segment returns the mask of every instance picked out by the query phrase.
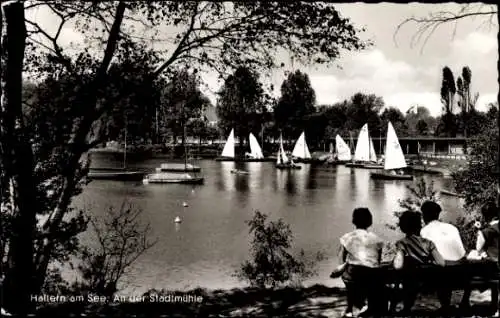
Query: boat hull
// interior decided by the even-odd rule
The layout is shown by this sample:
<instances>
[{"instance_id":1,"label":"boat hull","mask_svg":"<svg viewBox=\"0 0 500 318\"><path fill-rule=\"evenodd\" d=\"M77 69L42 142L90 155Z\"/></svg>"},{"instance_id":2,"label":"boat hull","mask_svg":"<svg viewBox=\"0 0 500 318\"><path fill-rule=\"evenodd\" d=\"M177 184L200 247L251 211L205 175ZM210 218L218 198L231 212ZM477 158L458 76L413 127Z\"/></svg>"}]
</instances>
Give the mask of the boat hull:
<instances>
[{"instance_id":1,"label":"boat hull","mask_svg":"<svg viewBox=\"0 0 500 318\"><path fill-rule=\"evenodd\" d=\"M345 163L346 168L347 167L354 168L362 168L366 165L363 163L359 163L347 162L349 163Z\"/></svg>"},{"instance_id":2,"label":"boat hull","mask_svg":"<svg viewBox=\"0 0 500 318\"><path fill-rule=\"evenodd\" d=\"M216 160L214 161L223 161L242 162L271 162L276 161L276 158L269 157L257 159L255 158L238 158L222 157L218 157L214 159Z\"/></svg>"},{"instance_id":3,"label":"boat hull","mask_svg":"<svg viewBox=\"0 0 500 318\"><path fill-rule=\"evenodd\" d=\"M201 167L190 164L178 163L171 163L169 164L162 164L159 169L159 171L164 172L201 172Z\"/></svg>"},{"instance_id":4,"label":"boat hull","mask_svg":"<svg viewBox=\"0 0 500 318\"><path fill-rule=\"evenodd\" d=\"M101 169L97 171L90 171L87 176L89 179L96 180L108 180L129 181L139 181L143 179L145 172L133 171L105 171Z\"/></svg>"},{"instance_id":5,"label":"boat hull","mask_svg":"<svg viewBox=\"0 0 500 318\"><path fill-rule=\"evenodd\" d=\"M384 168L384 166L379 164L366 164L361 168L368 169L379 169L379 170Z\"/></svg>"},{"instance_id":6,"label":"boat hull","mask_svg":"<svg viewBox=\"0 0 500 318\"><path fill-rule=\"evenodd\" d=\"M194 178L190 179L156 179L148 180L143 183L152 184L203 184L204 182L204 178Z\"/></svg>"},{"instance_id":7,"label":"boat hull","mask_svg":"<svg viewBox=\"0 0 500 318\"><path fill-rule=\"evenodd\" d=\"M297 165L283 164L276 164L276 168L282 170L296 170L301 169L301 166Z\"/></svg>"},{"instance_id":8,"label":"boat hull","mask_svg":"<svg viewBox=\"0 0 500 318\"><path fill-rule=\"evenodd\" d=\"M293 158L293 161L298 163L311 164L322 164L326 162L326 159L310 158L306 159L298 158Z\"/></svg>"},{"instance_id":9,"label":"boat hull","mask_svg":"<svg viewBox=\"0 0 500 318\"><path fill-rule=\"evenodd\" d=\"M397 174L393 174L385 172L372 172L370 175L372 179L385 180L413 180L413 176L411 175L405 174L401 175Z\"/></svg>"},{"instance_id":10,"label":"boat hull","mask_svg":"<svg viewBox=\"0 0 500 318\"><path fill-rule=\"evenodd\" d=\"M153 178L149 178L143 179L143 183L146 184L198 184L203 184L204 182L204 178L202 177L194 177L189 179L179 178Z\"/></svg>"}]
</instances>

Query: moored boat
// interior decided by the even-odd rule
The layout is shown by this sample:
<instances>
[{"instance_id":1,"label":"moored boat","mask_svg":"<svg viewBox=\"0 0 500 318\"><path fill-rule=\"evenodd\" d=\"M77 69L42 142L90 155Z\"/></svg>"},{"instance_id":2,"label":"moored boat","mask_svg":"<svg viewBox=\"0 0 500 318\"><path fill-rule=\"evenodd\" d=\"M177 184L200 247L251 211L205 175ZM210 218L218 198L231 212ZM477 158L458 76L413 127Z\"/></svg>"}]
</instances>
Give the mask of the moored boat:
<instances>
[{"instance_id":1,"label":"moored boat","mask_svg":"<svg viewBox=\"0 0 500 318\"><path fill-rule=\"evenodd\" d=\"M193 184L201 184L205 181L203 177L197 177L193 176L188 173L184 173L178 174L180 173L162 172L158 172L149 174L144 177L143 182L144 184L157 183L170 183Z\"/></svg>"},{"instance_id":2,"label":"moored boat","mask_svg":"<svg viewBox=\"0 0 500 318\"><path fill-rule=\"evenodd\" d=\"M412 180L413 176L409 174L404 173L403 171L407 166L405 158L400 145L395 131L391 123L389 121L388 125L384 161L384 170L379 171L371 173L371 178L375 179L388 180Z\"/></svg>"},{"instance_id":3,"label":"moored boat","mask_svg":"<svg viewBox=\"0 0 500 318\"><path fill-rule=\"evenodd\" d=\"M162 163L158 169L163 172L200 172L201 168L198 166L187 163Z\"/></svg>"},{"instance_id":4,"label":"moored boat","mask_svg":"<svg viewBox=\"0 0 500 318\"><path fill-rule=\"evenodd\" d=\"M96 180L107 180L130 181L141 181L146 173L142 171L131 171L123 169L124 170L116 169L108 169L99 168L95 169L90 169L87 176L89 179Z\"/></svg>"},{"instance_id":5,"label":"moored boat","mask_svg":"<svg viewBox=\"0 0 500 318\"><path fill-rule=\"evenodd\" d=\"M384 167L385 166L381 164L367 163L369 164L364 164L362 168L367 169L383 169Z\"/></svg>"}]
</instances>

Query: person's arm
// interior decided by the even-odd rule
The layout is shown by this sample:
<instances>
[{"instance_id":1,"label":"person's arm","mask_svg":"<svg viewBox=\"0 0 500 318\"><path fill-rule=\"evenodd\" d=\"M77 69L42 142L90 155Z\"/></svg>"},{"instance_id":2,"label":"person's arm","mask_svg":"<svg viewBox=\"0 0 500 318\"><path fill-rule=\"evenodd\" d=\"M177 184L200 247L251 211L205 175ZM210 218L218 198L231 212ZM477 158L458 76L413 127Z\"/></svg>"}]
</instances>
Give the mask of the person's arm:
<instances>
[{"instance_id":1,"label":"person's arm","mask_svg":"<svg viewBox=\"0 0 500 318\"><path fill-rule=\"evenodd\" d=\"M341 246L340 254L340 258L343 264L344 263L345 263L347 259L347 253L348 255L347 251L344 246Z\"/></svg>"},{"instance_id":2,"label":"person's arm","mask_svg":"<svg viewBox=\"0 0 500 318\"><path fill-rule=\"evenodd\" d=\"M476 245L476 250L479 254L483 249L486 241L485 240L484 235L482 231L479 231L477 236Z\"/></svg>"},{"instance_id":3,"label":"person's arm","mask_svg":"<svg viewBox=\"0 0 500 318\"><path fill-rule=\"evenodd\" d=\"M395 269L402 269L404 265L404 255L403 251L399 250L396 253L396 255L393 261L393 265Z\"/></svg>"},{"instance_id":4,"label":"person's arm","mask_svg":"<svg viewBox=\"0 0 500 318\"><path fill-rule=\"evenodd\" d=\"M444 266L445 264L445 262L442 256L436 248L434 244L432 244L431 253L436 264L440 266Z\"/></svg>"}]
</instances>

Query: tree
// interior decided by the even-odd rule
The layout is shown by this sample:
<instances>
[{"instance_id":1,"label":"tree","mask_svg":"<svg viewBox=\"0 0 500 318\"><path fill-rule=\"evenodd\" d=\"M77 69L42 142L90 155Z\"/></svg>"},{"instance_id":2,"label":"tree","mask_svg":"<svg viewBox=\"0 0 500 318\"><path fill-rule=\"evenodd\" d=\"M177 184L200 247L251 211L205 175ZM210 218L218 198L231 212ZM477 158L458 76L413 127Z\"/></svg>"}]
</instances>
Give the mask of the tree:
<instances>
[{"instance_id":1,"label":"tree","mask_svg":"<svg viewBox=\"0 0 500 318\"><path fill-rule=\"evenodd\" d=\"M309 260L305 257L305 253L302 249L297 257L292 255L289 250L292 246L293 235L288 224L284 223L282 219L275 221L267 221L268 216L256 210L251 220L246 221L249 227L249 231L253 236L251 244L251 249L252 259L243 263L240 269L236 271L235 276L243 280L249 281L251 285L260 288L274 288L284 284L302 280L315 274L315 264L323 258L322 253L317 253L314 259Z\"/></svg>"},{"instance_id":2,"label":"tree","mask_svg":"<svg viewBox=\"0 0 500 318\"><path fill-rule=\"evenodd\" d=\"M85 181L88 163L84 155L91 148L107 139L107 131L99 127L99 121L133 90L149 85L153 85L160 75L176 66L190 64L222 72L244 63L252 68L269 68L277 65L273 53L279 49L290 52L296 60L306 63L329 63L340 55L340 49L355 50L362 49L371 43L360 40L357 35L358 31L330 5L319 3L292 3L240 2L233 4L214 2L62 2L11 1L2 3L2 94L0 155L3 216L9 215L10 234L6 239L3 252L9 266L2 266L2 273L6 276L1 288L8 311L18 314L29 312L33 306L28 295L38 294L45 281L48 266L61 239L71 202ZM30 126L23 119L21 97L23 58L27 74L38 79L68 74L74 83L81 83L69 105L80 112L69 112L66 142L40 143L42 153L51 153L56 150L56 162L49 156L45 165L35 164L32 143L28 138ZM166 58L155 61L141 73L141 87L118 88L113 98L109 99L108 85L114 63L149 40L144 38L144 34L152 34L155 40L159 26L173 26L177 32L170 39L172 48ZM74 28L93 47L77 47L70 52L60 45L61 30L73 22ZM26 19L25 11L36 10L42 7L54 15L55 33L50 32L36 21ZM37 228L37 216L44 213L43 223ZM64 241L70 242L75 236L68 235ZM270 35L261 38L262 32Z\"/></svg>"},{"instance_id":3,"label":"tree","mask_svg":"<svg viewBox=\"0 0 500 318\"><path fill-rule=\"evenodd\" d=\"M235 129L235 135L239 137L240 145L247 140L249 134L256 125L257 115L265 112L264 95L263 87L258 78L257 74L248 68L244 67L239 67L235 72L226 79L223 86L219 92L216 109L220 127L221 127L226 135L231 129Z\"/></svg>"},{"instance_id":4,"label":"tree","mask_svg":"<svg viewBox=\"0 0 500 318\"><path fill-rule=\"evenodd\" d=\"M498 18L496 5L482 5L478 6L471 4L459 4L456 9L448 10L443 10L432 12L425 16L415 17L415 16L404 19L401 23L399 23L393 36L395 41L399 32L405 25L413 23L417 25L416 31L411 38L410 44L412 47L421 43L421 52L425 47L426 43L436 30L440 27L447 24L455 24L455 28L458 23L462 20L469 19L482 18L476 20L481 21L480 27L492 27L495 23L495 18Z\"/></svg>"},{"instance_id":5,"label":"tree","mask_svg":"<svg viewBox=\"0 0 500 318\"><path fill-rule=\"evenodd\" d=\"M443 104L443 108L444 112L440 119L440 125L439 123L437 134L443 134L454 137L457 131L456 116L453 114L454 98L456 91L455 81L453 73L449 67L445 66L443 69L442 74L441 97L441 101Z\"/></svg>"},{"instance_id":6,"label":"tree","mask_svg":"<svg viewBox=\"0 0 500 318\"><path fill-rule=\"evenodd\" d=\"M406 126L405 117L403 113L398 109L394 107L385 108L380 117L383 127L387 127L387 122L391 122L399 137L400 136L404 136L408 135L408 127Z\"/></svg>"},{"instance_id":7,"label":"tree","mask_svg":"<svg viewBox=\"0 0 500 318\"><path fill-rule=\"evenodd\" d=\"M275 120L279 128L283 131L285 138L294 138L298 137L298 132L305 129L305 117L314 113L315 111L316 96L314 90L311 85L308 75L297 70L295 72L289 73L287 77L283 82L281 86L281 95L274 109Z\"/></svg>"},{"instance_id":8,"label":"tree","mask_svg":"<svg viewBox=\"0 0 500 318\"><path fill-rule=\"evenodd\" d=\"M430 115L429 110L424 106L413 106L406 112L405 121L407 128L410 135L426 135L430 133L435 131L436 127L436 119Z\"/></svg>"},{"instance_id":9,"label":"tree","mask_svg":"<svg viewBox=\"0 0 500 318\"><path fill-rule=\"evenodd\" d=\"M379 97L373 94L356 93L356 94L352 96L348 103L347 110L347 117L348 119L346 125L349 131L360 130L364 124L368 124L369 129L372 133L377 131L381 133L386 130L381 125L379 113L384 106L384 102L382 97Z\"/></svg>"},{"instance_id":10,"label":"tree","mask_svg":"<svg viewBox=\"0 0 500 318\"><path fill-rule=\"evenodd\" d=\"M196 73L193 73L186 69L181 69L174 72L162 93L161 108L161 112L164 124L171 129L174 139L174 143L176 143L178 134L182 136L182 144L184 147L186 139L185 130L189 121L193 119L197 119L202 117L202 112L210 103L209 99L202 93L199 87L200 81Z\"/></svg>"}]
</instances>

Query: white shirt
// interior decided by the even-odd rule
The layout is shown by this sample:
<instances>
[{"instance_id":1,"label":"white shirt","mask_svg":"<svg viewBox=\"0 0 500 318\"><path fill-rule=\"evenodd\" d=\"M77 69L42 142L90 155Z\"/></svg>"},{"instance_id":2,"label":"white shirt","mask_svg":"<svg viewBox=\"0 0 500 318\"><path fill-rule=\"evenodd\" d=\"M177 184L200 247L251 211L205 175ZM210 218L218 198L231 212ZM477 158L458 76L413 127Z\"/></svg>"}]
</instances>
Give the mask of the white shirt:
<instances>
[{"instance_id":1,"label":"white shirt","mask_svg":"<svg viewBox=\"0 0 500 318\"><path fill-rule=\"evenodd\" d=\"M435 244L437 250L442 256L445 261L456 261L464 257L466 253L458 229L451 224L436 220L430 222L421 229L421 236L431 241Z\"/></svg>"}]
</instances>

